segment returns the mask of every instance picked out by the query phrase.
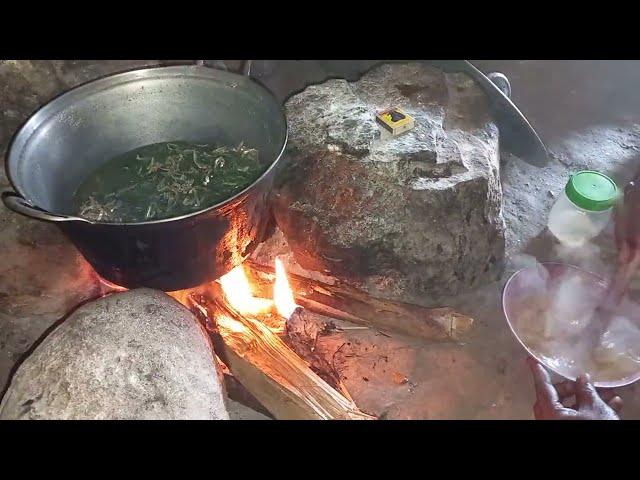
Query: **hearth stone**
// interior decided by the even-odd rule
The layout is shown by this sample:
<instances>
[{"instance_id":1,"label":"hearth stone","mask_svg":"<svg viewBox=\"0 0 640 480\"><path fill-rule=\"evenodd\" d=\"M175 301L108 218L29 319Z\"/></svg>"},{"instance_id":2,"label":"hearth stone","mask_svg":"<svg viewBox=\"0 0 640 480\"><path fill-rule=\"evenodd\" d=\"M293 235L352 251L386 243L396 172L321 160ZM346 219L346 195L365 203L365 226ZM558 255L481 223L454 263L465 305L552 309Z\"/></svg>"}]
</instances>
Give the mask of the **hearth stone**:
<instances>
[{"instance_id":1,"label":"hearth stone","mask_svg":"<svg viewBox=\"0 0 640 480\"><path fill-rule=\"evenodd\" d=\"M502 195L499 172L499 143L497 127L491 122L486 98L472 80L462 74L445 74L422 63L381 65L353 83L337 79L310 87L288 100L286 108L290 129L290 139L286 159L274 197L274 210L277 222L293 251L296 260L303 268L332 274L375 295L419 303L428 303L438 296L456 294L497 278L501 272L504 256L504 223L501 211ZM415 118L417 128L399 137L387 138L375 123L375 112L397 105Z\"/></svg>"},{"instance_id":2,"label":"hearth stone","mask_svg":"<svg viewBox=\"0 0 640 480\"><path fill-rule=\"evenodd\" d=\"M213 357L212 349L206 334L189 311L163 293L146 288L107 296L81 307L44 339L17 370L0 405L0 419L228 419L223 390Z\"/></svg>"}]
</instances>

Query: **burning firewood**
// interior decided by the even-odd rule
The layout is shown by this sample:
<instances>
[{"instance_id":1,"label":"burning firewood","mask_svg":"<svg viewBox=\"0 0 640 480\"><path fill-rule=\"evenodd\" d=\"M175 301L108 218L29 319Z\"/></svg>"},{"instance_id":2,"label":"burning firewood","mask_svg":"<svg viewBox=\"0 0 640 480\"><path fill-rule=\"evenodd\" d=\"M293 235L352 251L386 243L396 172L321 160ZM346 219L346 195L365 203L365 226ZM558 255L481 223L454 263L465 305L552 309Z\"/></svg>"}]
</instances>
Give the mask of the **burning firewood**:
<instances>
[{"instance_id":1,"label":"burning firewood","mask_svg":"<svg viewBox=\"0 0 640 480\"><path fill-rule=\"evenodd\" d=\"M358 290L341 285L330 285L286 273L282 264L276 259L276 270L253 263L235 269L215 282L190 292L178 292L173 295L193 311L211 333L217 353L240 384L277 419L373 419L359 410L349 393L335 364L335 353L315 350L319 337L350 328L389 330L432 340L454 340L470 328L473 320L448 308L432 309L374 298ZM366 325L366 327L336 327L333 319ZM327 323L333 325L333 330L325 332Z\"/></svg>"},{"instance_id":2,"label":"burning firewood","mask_svg":"<svg viewBox=\"0 0 640 480\"><path fill-rule=\"evenodd\" d=\"M316 351L316 344L319 336L322 332L318 325L310 317L312 314L301 308L297 308L287 321L284 335L286 344L308 363L310 368L331 386L337 390L344 396L351 401L353 400L342 380L340 374L332 364L322 355Z\"/></svg>"},{"instance_id":3,"label":"burning firewood","mask_svg":"<svg viewBox=\"0 0 640 480\"><path fill-rule=\"evenodd\" d=\"M458 340L472 328L473 319L448 307L436 308L427 308L409 304L376 298L349 286L338 284L332 285L289 273L288 277L294 293L296 303L313 312L330 317L383 330L393 331L412 336L430 340ZM244 267L259 297L271 298L275 276L275 269L247 260Z\"/></svg>"},{"instance_id":4,"label":"burning firewood","mask_svg":"<svg viewBox=\"0 0 640 480\"><path fill-rule=\"evenodd\" d=\"M214 325L209 324L209 329L215 328L214 341L216 351L222 358L238 381L277 419L374 419L357 408L353 401L344 397L310 369L306 362L282 341L273 331L250 314L242 313L233 307L218 283L213 283L207 286L207 295L193 293L189 295L187 303L200 318L207 317L207 322L214 318Z\"/></svg>"}]
</instances>

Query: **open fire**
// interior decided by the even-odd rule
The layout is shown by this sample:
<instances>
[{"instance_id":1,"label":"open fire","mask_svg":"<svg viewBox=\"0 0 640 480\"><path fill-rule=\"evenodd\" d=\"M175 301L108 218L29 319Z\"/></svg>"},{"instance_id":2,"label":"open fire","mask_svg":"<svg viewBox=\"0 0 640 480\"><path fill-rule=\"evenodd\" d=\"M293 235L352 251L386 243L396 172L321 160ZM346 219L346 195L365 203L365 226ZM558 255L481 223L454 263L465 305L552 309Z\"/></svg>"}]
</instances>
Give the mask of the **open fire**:
<instances>
[{"instance_id":1,"label":"open fire","mask_svg":"<svg viewBox=\"0 0 640 480\"><path fill-rule=\"evenodd\" d=\"M337 283L331 285L296 275L288 275L281 261L276 258L274 269L248 260L218 280L191 290L176 292L170 294L190 309L210 333L216 353L237 381L267 410L277 419L373 419L358 408L346 387L335 363L335 352L319 352L316 347L318 339L332 330L374 329L433 340L454 340L470 329L473 320L449 308L427 308L374 298L358 290ZM344 326L344 322L355 323L359 326ZM337 328L336 323L343 322L343 326Z\"/></svg>"},{"instance_id":2,"label":"open fire","mask_svg":"<svg viewBox=\"0 0 640 480\"><path fill-rule=\"evenodd\" d=\"M296 275L288 275L282 262L276 258L274 268L247 261L216 281L193 289L169 293L177 300L191 310L211 336L216 354L237 381L267 410L277 419L373 419L359 409L349 393L335 364L335 352L320 352L315 348L319 338L331 331L366 329L392 332L430 340L454 340L469 330L473 320L449 308L426 308L372 297L358 290L338 283L328 284ZM346 322L359 325L337 327L335 322Z\"/></svg>"},{"instance_id":3,"label":"open fire","mask_svg":"<svg viewBox=\"0 0 640 480\"><path fill-rule=\"evenodd\" d=\"M276 274L273 295L273 300L257 297L253 294L250 283L243 266L239 266L219 279L222 290L229 304L240 313L245 315L262 316L263 321L276 333L283 333L286 322L298 307L295 302L294 297L287 278L285 269L280 259L275 258Z\"/></svg>"},{"instance_id":4,"label":"open fire","mask_svg":"<svg viewBox=\"0 0 640 480\"><path fill-rule=\"evenodd\" d=\"M239 266L216 281L199 288L171 293L172 296L191 310L211 334L216 353L234 376L275 418L288 419L369 419L373 418L358 409L339 379L335 380L335 372L323 372L332 368L323 364L318 372L317 359L306 349L291 348L285 341L288 337L288 327L296 326L302 318L303 309L297 305L282 262L276 258L272 299L256 296L252 290L252 285L243 266ZM331 384L323 379L328 378Z\"/></svg>"}]
</instances>

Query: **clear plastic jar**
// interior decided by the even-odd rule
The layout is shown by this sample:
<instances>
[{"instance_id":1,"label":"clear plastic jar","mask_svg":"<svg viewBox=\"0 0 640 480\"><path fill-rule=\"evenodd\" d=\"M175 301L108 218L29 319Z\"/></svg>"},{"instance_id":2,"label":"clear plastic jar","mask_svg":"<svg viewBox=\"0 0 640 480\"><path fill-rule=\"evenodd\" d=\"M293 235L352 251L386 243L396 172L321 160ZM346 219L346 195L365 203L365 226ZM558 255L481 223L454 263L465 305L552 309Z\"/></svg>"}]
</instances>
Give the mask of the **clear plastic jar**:
<instances>
[{"instance_id":1,"label":"clear plastic jar","mask_svg":"<svg viewBox=\"0 0 640 480\"><path fill-rule=\"evenodd\" d=\"M548 218L548 227L552 234L562 243L571 247L579 247L598 235L607 225L611 218L613 207L618 197L618 189L614 181L599 172L589 171L583 171L572 176L565 189L552 208Z\"/></svg>"}]
</instances>

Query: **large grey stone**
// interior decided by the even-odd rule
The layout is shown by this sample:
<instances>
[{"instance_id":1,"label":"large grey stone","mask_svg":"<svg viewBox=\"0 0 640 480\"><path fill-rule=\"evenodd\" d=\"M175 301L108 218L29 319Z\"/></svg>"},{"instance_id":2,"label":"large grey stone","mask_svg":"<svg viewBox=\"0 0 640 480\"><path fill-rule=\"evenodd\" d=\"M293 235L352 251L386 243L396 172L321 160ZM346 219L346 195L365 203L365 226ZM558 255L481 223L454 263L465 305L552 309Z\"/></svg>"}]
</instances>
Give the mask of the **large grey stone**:
<instances>
[{"instance_id":1,"label":"large grey stone","mask_svg":"<svg viewBox=\"0 0 640 480\"><path fill-rule=\"evenodd\" d=\"M491 122L486 98L472 80L462 74L445 74L421 63L380 65L356 82L336 79L307 88L285 103L291 132L287 156L289 163L281 175L274 199L274 209L278 225L292 248L297 262L304 268L333 274L379 295L424 303L437 296L455 294L496 278L501 270L504 254L504 223L501 212L502 195L499 172L499 143L497 127ZM416 119L416 129L397 137L387 138L375 123L375 113L391 106L400 106Z\"/></svg>"},{"instance_id":2,"label":"large grey stone","mask_svg":"<svg viewBox=\"0 0 640 480\"><path fill-rule=\"evenodd\" d=\"M44 339L18 368L0 405L0 419L228 419L223 390L207 335L188 310L162 292L141 289L107 296L81 307Z\"/></svg>"}]
</instances>

